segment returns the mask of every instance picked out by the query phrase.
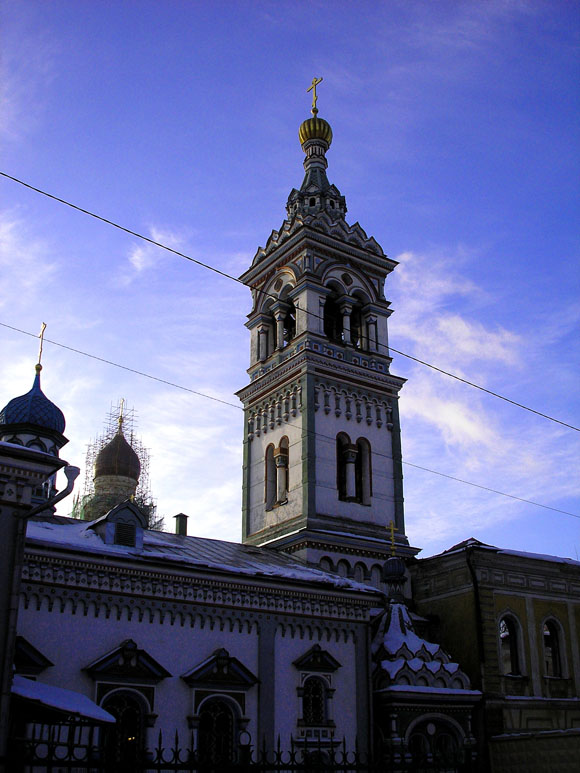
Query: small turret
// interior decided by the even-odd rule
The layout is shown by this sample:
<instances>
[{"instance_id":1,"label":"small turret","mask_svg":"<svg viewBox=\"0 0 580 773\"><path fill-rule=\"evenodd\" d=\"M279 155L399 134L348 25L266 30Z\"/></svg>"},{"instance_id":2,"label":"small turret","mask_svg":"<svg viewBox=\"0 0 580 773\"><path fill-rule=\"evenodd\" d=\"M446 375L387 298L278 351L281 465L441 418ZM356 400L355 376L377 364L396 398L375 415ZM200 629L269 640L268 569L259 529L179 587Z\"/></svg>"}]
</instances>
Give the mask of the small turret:
<instances>
[{"instance_id":1,"label":"small turret","mask_svg":"<svg viewBox=\"0 0 580 773\"><path fill-rule=\"evenodd\" d=\"M334 220L345 215L347 210L345 199L337 188L329 183L326 173L328 163L325 155L332 142L333 135L331 125L324 119L318 117L316 87L323 79L314 78L310 90L314 91L312 110L312 116L301 123L299 130L299 139L303 150L306 155L304 162L305 176L299 191L295 189L291 191L286 207L289 218L295 215L314 215L325 212Z\"/></svg>"},{"instance_id":2,"label":"small turret","mask_svg":"<svg viewBox=\"0 0 580 773\"><path fill-rule=\"evenodd\" d=\"M0 431L4 434L8 431L5 427L16 425L29 425L41 430L48 430L51 434L56 433L62 436L66 425L64 414L57 406L46 397L42 391L40 383L40 373L43 366L39 363L35 367L36 373L31 390L23 395L12 399L0 412L0 423L3 427Z\"/></svg>"},{"instance_id":3,"label":"small turret","mask_svg":"<svg viewBox=\"0 0 580 773\"><path fill-rule=\"evenodd\" d=\"M42 391L40 382L42 347L44 330L45 326L43 322L40 340L39 360L35 367L35 376L32 387L26 394L11 399L0 412L0 440L34 449L58 457L60 449L69 441L63 434L66 424L64 414ZM31 502L37 506L56 495L55 475L34 492Z\"/></svg>"}]
</instances>

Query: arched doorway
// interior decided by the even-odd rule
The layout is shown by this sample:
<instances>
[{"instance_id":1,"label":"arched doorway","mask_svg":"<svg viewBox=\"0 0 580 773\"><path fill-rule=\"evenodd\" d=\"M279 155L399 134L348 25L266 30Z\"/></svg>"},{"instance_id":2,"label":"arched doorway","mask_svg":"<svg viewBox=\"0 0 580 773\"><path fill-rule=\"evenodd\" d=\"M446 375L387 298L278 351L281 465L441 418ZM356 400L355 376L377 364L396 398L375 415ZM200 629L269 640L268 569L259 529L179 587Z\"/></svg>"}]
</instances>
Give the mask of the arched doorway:
<instances>
[{"instance_id":1,"label":"arched doorway","mask_svg":"<svg viewBox=\"0 0 580 773\"><path fill-rule=\"evenodd\" d=\"M429 718L415 724L407 740L407 746L412 770L419 772L423 771L438 770L447 773L458 773L463 767L465 759L462 743L455 728L450 723L438 718Z\"/></svg>"}]
</instances>

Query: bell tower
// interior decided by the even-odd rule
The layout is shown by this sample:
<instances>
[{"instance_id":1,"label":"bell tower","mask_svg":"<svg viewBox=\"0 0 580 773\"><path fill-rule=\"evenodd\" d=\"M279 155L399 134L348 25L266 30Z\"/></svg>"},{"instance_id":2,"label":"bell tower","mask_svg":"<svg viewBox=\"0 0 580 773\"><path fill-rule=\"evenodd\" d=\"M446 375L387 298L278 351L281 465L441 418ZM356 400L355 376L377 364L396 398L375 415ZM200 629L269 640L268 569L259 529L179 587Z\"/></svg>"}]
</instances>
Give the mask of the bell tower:
<instances>
[{"instance_id":1,"label":"bell tower","mask_svg":"<svg viewBox=\"0 0 580 773\"><path fill-rule=\"evenodd\" d=\"M387 320L392 312L383 292L386 278L397 265L359 225L346 223L346 199L328 179L326 154L333 140L330 124L318 116L315 92L311 116L300 125L299 137L304 155L305 174L300 190L292 189L286 205L287 216L278 232L274 230L241 278L252 290L253 305L246 324L251 333L249 384L238 393L245 413L243 480L243 542L287 551L329 570L380 582L380 566L393 550L400 555L414 555L405 535L398 394L405 380L390 373Z\"/></svg>"}]
</instances>

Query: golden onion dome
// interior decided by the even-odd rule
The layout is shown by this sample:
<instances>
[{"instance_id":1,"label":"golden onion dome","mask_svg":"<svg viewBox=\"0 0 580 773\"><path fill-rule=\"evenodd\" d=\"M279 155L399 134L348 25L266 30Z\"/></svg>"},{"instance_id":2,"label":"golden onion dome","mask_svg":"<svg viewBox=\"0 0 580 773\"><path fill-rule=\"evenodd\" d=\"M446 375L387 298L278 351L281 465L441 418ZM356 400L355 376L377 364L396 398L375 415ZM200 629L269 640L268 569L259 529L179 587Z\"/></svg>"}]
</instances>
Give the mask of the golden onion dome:
<instances>
[{"instance_id":1,"label":"golden onion dome","mask_svg":"<svg viewBox=\"0 0 580 773\"><path fill-rule=\"evenodd\" d=\"M304 121L299 128L299 139L302 146L309 140L317 139L325 141L330 146L333 136L330 124L325 120L316 115Z\"/></svg>"}]
</instances>

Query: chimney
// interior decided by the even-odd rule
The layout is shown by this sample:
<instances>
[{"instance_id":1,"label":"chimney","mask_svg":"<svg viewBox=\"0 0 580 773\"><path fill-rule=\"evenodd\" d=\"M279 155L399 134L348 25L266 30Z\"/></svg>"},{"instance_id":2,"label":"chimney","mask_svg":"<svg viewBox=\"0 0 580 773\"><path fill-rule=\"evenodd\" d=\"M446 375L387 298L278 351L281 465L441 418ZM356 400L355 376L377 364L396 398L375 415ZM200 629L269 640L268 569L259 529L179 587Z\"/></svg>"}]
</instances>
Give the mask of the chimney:
<instances>
[{"instance_id":1,"label":"chimney","mask_svg":"<svg viewBox=\"0 0 580 773\"><path fill-rule=\"evenodd\" d=\"M176 520L176 527L175 534L182 536L187 536L187 524L188 516L183 513L180 513L174 516Z\"/></svg>"}]
</instances>

